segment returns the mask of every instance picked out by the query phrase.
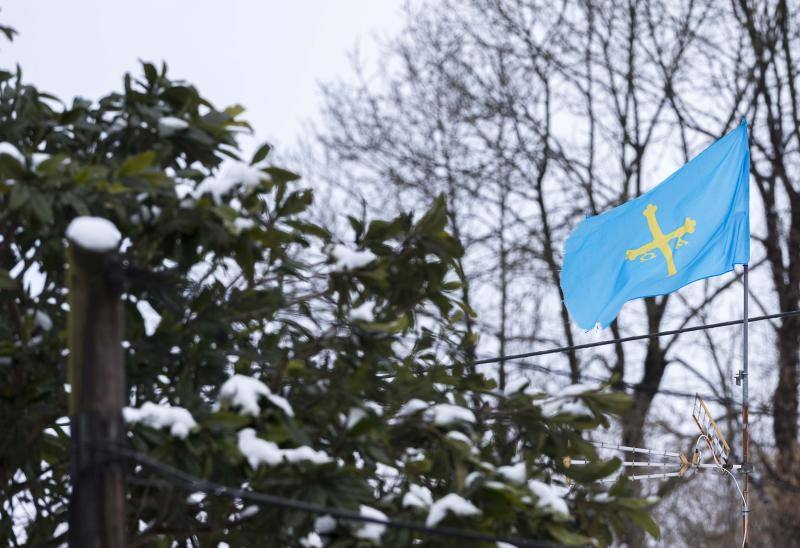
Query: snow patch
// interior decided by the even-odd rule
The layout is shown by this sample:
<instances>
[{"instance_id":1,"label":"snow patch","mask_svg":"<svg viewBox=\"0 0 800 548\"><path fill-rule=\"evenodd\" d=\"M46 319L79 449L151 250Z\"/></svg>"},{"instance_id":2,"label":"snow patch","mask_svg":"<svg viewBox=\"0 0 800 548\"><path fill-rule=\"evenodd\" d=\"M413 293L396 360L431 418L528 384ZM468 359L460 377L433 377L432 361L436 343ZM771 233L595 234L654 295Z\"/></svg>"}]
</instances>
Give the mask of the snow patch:
<instances>
[{"instance_id":1,"label":"snow patch","mask_svg":"<svg viewBox=\"0 0 800 548\"><path fill-rule=\"evenodd\" d=\"M171 435L185 440L191 430L197 427L196 422L189 411L182 407L165 404L155 404L151 402L146 402L139 408L127 407L123 408L123 418L127 424L141 423L154 429L169 428Z\"/></svg>"},{"instance_id":2,"label":"snow patch","mask_svg":"<svg viewBox=\"0 0 800 548\"><path fill-rule=\"evenodd\" d=\"M82 216L76 218L71 221L67 229L66 234L67 238L83 248L97 252L107 252L117 249L121 240L121 234L113 223L106 219L99 217Z\"/></svg>"},{"instance_id":3,"label":"snow patch","mask_svg":"<svg viewBox=\"0 0 800 548\"><path fill-rule=\"evenodd\" d=\"M429 408L431 404L420 399L416 398L412 398L412 399L405 403L398 411L395 416L399 418L414 414Z\"/></svg>"},{"instance_id":4,"label":"snow patch","mask_svg":"<svg viewBox=\"0 0 800 548\"><path fill-rule=\"evenodd\" d=\"M517 377L507 383L505 388L503 392L505 396L510 396L520 392L530 384L530 382L527 378L523 377Z\"/></svg>"},{"instance_id":5,"label":"snow patch","mask_svg":"<svg viewBox=\"0 0 800 548\"><path fill-rule=\"evenodd\" d=\"M191 505L196 505L202 502L206 498L206 494L203 492L194 492L186 497L186 502Z\"/></svg>"},{"instance_id":6,"label":"snow patch","mask_svg":"<svg viewBox=\"0 0 800 548\"><path fill-rule=\"evenodd\" d=\"M367 418L368 415L364 409L358 407L354 407L349 410L347 418L346 425L347 429L351 429L354 427L364 419Z\"/></svg>"},{"instance_id":7,"label":"snow patch","mask_svg":"<svg viewBox=\"0 0 800 548\"><path fill-rule=\"evenodd\" d=\"M334 265L334 270L338 271L345 270L353 270L361 268L376 260L377 256L369 250L355 250L340 244L336 244L330 253L336 261Z\"/></svg>"},{"instance_id":8,"label":"snow patch","mask_svg":"<svg viewBox=\"0 0 800 548\"><path fill-rule=\"evenodd\" d=\"M50 331L53 327L53 322L51 318L44 312L40 310L36 310L33 315L34 324L39 327L45 331Z\"/></svg>"},{"instance_id":9,"label":"snow patch","mask_svg":"<svg viewBox=\"0 0 800 548\"><path fill-rule=\"evenodd\" d=\"M256 515L260 511L260 507L256 505L251 505L244 508L239 514L240 518L247 518Z\"/></svg>"},{"instance_id":10,"label":"snow patch","mask_svg":"<svg viewBox=\"0 0 800 548\"><path fill-rule=\"evenodd\" d=\"M162 317L152 306L148 301L140 300L136 303L136 307L142 317L146 336L152 336L156 331L161 322Z\"/></svg>"},{"instance_id":11,"label":"snow patch","mask_svg":"<svg viewBox=\"0 0 800 548\"><path fill-rule=\"evenodd\" d=\"M426 509L430 507L433 503L432 493L427 487L410 484L408 492L405 493L402 500L402 507L416 507Z\"/></svg>"},{"instance_id":12,"label":"snow patch","mask_svg":"<svg viewBox=\"0 0 800 548\"><path fill-rule=\"evenodd\" d=\"M256 469L263 464L272 467L280 465L285 461L291 463L309 462L315 464L326 464L333 460L323 451L317 451L307 446L302 446L297 448L283 449L273 442L258 438L254 429L250 428L245 428L238 433L238 448L245 457L252 468Z\"/></svg>"},{"instance_id":13,"label":"snow patch","mask_svg":"<svg viewBox=\"0 0 800 548\"><path fill-rule=\"evenodd\" d=\"M255 222L251 219L241 217L237 217L233 222L234 229L236 234L239 234L244 231L250 230L255 227Z\"/></svg>"},{"instance_id":14,"label":"snow patch","mask_svg":"<svg viewBox=\"0 0 800 548\"><path fill-rule=\"evenodd\" d=\"M484 476L481 472L477 471L473 471L468 474L465 479L465 488L469 488L479 479Z\"/></svg>"},{"instance_id":15,"label":"snow patch","mask_svg":"<svg viewBox=\"0 0 800 548\"><path fill-rule=\"evenodd\" d=\"M314 528L318 533L323 534L328 534L334 532L337 526L337 521L330 515L326 514L318 517L314 521Z\"/></svg>"},{"instance_id":16,"label":"snow patch","mask_svg":"<svg viewBox=\"0 0 800 548\"><path fill-rule=\"evenodd\" d=\"M201 182L194 191L193 196L195 199L199 199L205 194L211 194L216 204L221 204L223 196L235 188L241 186L248 190L257 186L264 180L268 180L270 176L256 167L240 162L228 162L219 173L208 177Z\"/></svg>"},{"instance_id":17,"label":"snow patch","mask_svg":"<svg viewBox=\"0 0 800 548\"><path fill-rule=\"evenodd\" d=\"M352 321L361 321L369 323L373 322L375 318L374 315L375 302L368 301L351 310L349 316Z\"/></svg>"},{"instance_id":18,"label":"snow patch","mask_svg":"<svg viewBox=\"0 0 800 548\"><path fill-rule=\"evenodd\" d=\"M583 383L574 384L568 385L555 394L552 394L552 397L561 398L572 397L581 395L587 392L598 390L600 387L596 385L591 385Z\"/></svg>"},{"instance_id":19,"label":"snow patch","mask_svg":"<svg viewBox=\"0 0 800 548\"><path fill-rule=\"evenodd\" d=\"M189 127L189 123L182 119L177 117L167 116L159 119L158 124L159 133L163 136L169 136L175 133L186 129Z\"/></svg>"},{"instance_id":20,"label":"snow patch","mask_svg":"<svg viewBox=\"0 0 800 548\"><path fill-rule=\"evenodd\" d=\"M318 533L311 531L304 537L299 540L300 545L304 548L323 548L324 546L322 539Z\"/></svg>"},{"instance_id":21,"label":"snow patch","mask_svg":"<svg viewBox=\"0 0 800 548\"><path fill-rule=\"evenodd\" d=\"M582 400L572 401L567 401L559 399L548 399L541 403L542 412L545 416L552 417L561 414L571 414L581 416L594 416L591 410Z\"/></svg>"},{"instance_id":22,"label":"snow patch","mask_svg":"<svg viewBox=\"0 0 800 548\"><path fill-rule=\"evenodd\" d=\"M469 501L454 493L450 493L436 501L431 505L426 521L426 526L434 526L441 522L446 516L448 512L458 516L466 517L478 515L482 512Z\"/></svg>"},{"instance_id":23,"label":"snow patch","mask_svg":"<svg viewBox=\"0 0 800 548\"><path fill-rule=\"evenodd\" d=\"M525 462L521 462L514 465L502 466L497 469L497 473L505 479L505 480L518 485L523 485L527 479L526 466Z\"/></svg>"},{"instance_id":24,"label":"snow patch","mask_svg":"<svg viewBox=\"0 0 800 548\"><path fill-rule=\"evenodd\" d=\"M51 155L46 153L38 152L34 152L31 156L31 163L33 168L36 169L44 162L50 159ZM70 162L69 158L65 158L60 162L62 166Z\"/></svg>"},{"instance_id":25,"label":"snow patch","mask_svg":"<svg viewBox=\"0 0 800 548\"><path fill-rule=\"evenodd\" d=\"M274 405L282 410L288 417L293 417L294 413L292 407L286 399L273 393L264 383L257 379L239 374L235 374L222 385L219 396L221 401L229 404L233 407L239 407L241 414L256 417L260 415L261 411L259 400L261 396L265 397Z\"/></svg>"},{"instance_id":26,"label":"snow patch","mask_svg":"<svg viewBox=\"0 0 800 548\"><path fill-rule=\"evenodd\" d=\"M456 405L443 403L437 404L427 410L424 415L427 420L431 420L436 426L447 426L452 424L461 422L465 423L474 424L476 419L472 411L463 407Z\"/></svg>"},{"instance_id":27,"label":"snow patch","mask_svg":"<svg viewBox=\"0 0 800 548\"><path fill-rule=\"evenodd\" d=\"M375 542L379 542L382 535L386 531L386 526L379 523L369 522L365 522L354 533L357 538L366 540L370 540ZM382 512L374 508L364 505L360 505L360 512L362 516L388 521L388 517Z\"/></svg>"},{"instance_id":28,"label":"snow patch","mask_svg":"<svg viewBox=\"0 0 800 548\"><path fill-rule=\"evenodd\" d=\"M16 160L23 166L25 165L25 158L23 154L19 150L19 149L10 143L6 142L0 142L0 154L6 154L12 157Z\"/></svg>"},{"instance_id":29,"label":"snow patch","mask_svg":"<svg viewBox=\"0 0 800 548\"><path fill-rule=\"evenodd\" d=\"M461 442L471 447L473 444L471 439L465 434L459 431L449 431L446 435L447 438L457 441Z\"/></svg>"},{"instance_id":30,"label":"snow patch","mask_svg":"<svg viewBox=\"0 0 800 548\"><path fill-rule=\"evenodd\" d=\"M528 489L537 497L536 506L550 511L554 513L569 516L569 509L564 499L559 495L554 487L536 479L532 479L528 481Z\"/></svg>"}]
</instances>

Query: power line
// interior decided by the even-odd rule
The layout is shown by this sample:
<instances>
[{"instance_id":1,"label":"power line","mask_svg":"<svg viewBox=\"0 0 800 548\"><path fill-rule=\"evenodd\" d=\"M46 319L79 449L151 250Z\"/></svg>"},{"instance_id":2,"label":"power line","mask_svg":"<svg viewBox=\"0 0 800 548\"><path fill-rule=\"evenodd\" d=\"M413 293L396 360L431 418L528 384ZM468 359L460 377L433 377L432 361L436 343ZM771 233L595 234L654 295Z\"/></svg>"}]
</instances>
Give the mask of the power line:
<instances>
[{"instance_id":1,"label":"power line","mask_svg":"<svg viewBox=\"0 0 800 548\"><path fill-rule=\"evenodd\" d=\"M669 330L646 334L623 337L596 342L561 347L550 349L479 359L472 363L476 365L495 363L516 359L527 358L556 353L560 353L589 348L661 337L689 332L712 329L737 325L742 325L742 319L728 321ZM800 316L800 310L790 311L747 318L749 323L793 316Z\"/></svg>"},{"instance_id":2,"label":"power line","mask_svg":"<svg viewBox=\"0 0 800 548\"><path fill-rule=\"evenodd\" d=\"M235 488L200 478L134 451L113 446L105 446L104 450L112 454L131 460L158 472L172 484L188 491L197 491L216 496L222 496L249 502L262 506L271 506L315 514L326 515L345 520L379 524L391 528L412 530L428 535L441 536L479 542L506 542L520 547L541 548L551 548L560 546L549 542L529 540L520 538L498 536L447 526L429 526L418 522L391 518L385 519L367 516L352 510L321 505L293 499Z\"/></svg>"},{"instance_id":3,"label":"power line","mask_svg":"<svg viewBox=\"0 0 800 548\"><path fill-rule=\"evenodd\" d=\"M638 392L693 399L699 393L695 392L685 392L676 390L661 388L647 388L634 383L619 381L616 384L625 388ZM545 366L512 360L508 360L509 364L523 369L527 369L551 375L560 376L571 379L571 373L567 371L554 370ZM699 394L703 399L707 401L714 401L724 405L728 405L737 403L735 399L731 397ZM600 383L606 383L609 379L588 375L583 375L582 379Z\"/></svg>"}]
</instances>

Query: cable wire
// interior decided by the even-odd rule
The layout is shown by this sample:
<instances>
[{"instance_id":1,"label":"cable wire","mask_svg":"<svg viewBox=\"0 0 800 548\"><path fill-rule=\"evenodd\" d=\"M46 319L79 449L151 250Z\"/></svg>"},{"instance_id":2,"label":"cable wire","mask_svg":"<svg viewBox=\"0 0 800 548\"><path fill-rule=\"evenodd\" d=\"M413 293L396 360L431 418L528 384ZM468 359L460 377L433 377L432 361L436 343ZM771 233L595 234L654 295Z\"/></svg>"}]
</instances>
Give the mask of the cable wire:
<instances>
[{"instance_id":1,"label":"cable wire","mask_svg":"<svg viewBox=\"0 0 800 548\"><path fill-rule=\"evenodd\" d=\"M638 392L694 399L698 392L685 392L662 388L649 388L641 386L637 384L623 381L618 381L616 384L625 388ZM571 373L567 371L554 370L542 365L528 363L516 361L509 361L508 363L519 368L532 370L547 374L571 378ZM706 394L700 394L703 399L707 401L714 401L724 405L737 404L736 400L732 397L720 396L714 396ZM581 379L601 383L605 383L609 380L597 376L583 375Z\"/></svg>"},{"instance_id":2,"label":"cable wire","mask_svg":"<svg viewBox=\"0 0 800 548\"><path fill-rule=\"evenodd\" d=\"M104 450L112 454L134 461L159 473L174 485L189 491L200 491L211 495L222 496L249 502L262 506L271 506L315 514L327 515L349 521L357 521L378 524L393 528L412 530L428 535L441 536L479 542L506 542L520 547L541 548L551 548L560 546L549 542L530 540L520 538L499 536L447 526L429 526L418 522L391 518L384 519L367 516L356 511L333 507L262 493L250 491L224 485L200 478L134 451L114 446L105 446Z\"/></svg>"},{"instance_id":3,"label":"cable wire","mask_svg":"<svg viewBox=\"0 0 800 548\"><path fill-rule=\"evenodd\" d=\"M646 334L623 337L590 343L581 344L516 354L506 355L476 360L475 365L487 364L516 359L527 358L556 353L560 353L596 347L679 334L689 332L739 325L744 321L740 319L669 330ZM800 316L800 310L790 311L748 318L748 323L794 316Z\"/></svg>"}]
</instances>

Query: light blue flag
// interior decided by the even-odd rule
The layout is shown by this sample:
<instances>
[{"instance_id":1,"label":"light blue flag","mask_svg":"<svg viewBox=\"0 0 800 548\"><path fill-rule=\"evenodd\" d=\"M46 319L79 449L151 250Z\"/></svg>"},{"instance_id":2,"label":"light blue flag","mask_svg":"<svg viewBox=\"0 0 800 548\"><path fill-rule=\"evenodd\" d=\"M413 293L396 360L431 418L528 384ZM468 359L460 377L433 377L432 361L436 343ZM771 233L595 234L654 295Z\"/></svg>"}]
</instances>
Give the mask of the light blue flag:
<instances>
[{"instance_id":1,"label":"light blue flag","mask_svg":"<svg viewBox=\"0 0 800 548\"><path fill-rule=\"evenodd\" d=\"M749 261L749 172L750 158L746 123L743 119L738 127L714 143L652 190L616 208L582 221L565 242L561 285L566 305L574 321L583 328L606 327L614 320L624 303L633 299L670 293L691 282L725 273Z\"/></svg>"}]
</instances>

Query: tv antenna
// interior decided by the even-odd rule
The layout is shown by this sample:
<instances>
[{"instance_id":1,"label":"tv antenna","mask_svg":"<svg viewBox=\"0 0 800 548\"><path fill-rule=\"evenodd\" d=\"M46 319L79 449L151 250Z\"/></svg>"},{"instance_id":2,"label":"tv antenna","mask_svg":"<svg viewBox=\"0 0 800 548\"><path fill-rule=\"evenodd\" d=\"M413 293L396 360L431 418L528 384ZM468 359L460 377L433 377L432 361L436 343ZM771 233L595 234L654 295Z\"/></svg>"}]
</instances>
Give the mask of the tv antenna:
<instances>
[{"instance_id":1,"label":"tv antenna","mask_svg":"<svg viewBox=\"0 0 800 548\"><path fill-rule=\"evenodd\" d=\"M616 451L622 453L621 473L615 478L598 480L602 483L616 483L622 476L630 481L647 480L652 479L685 478L694 473L707 470L716 470L731 477L744 503L747 499L733 472L738 471L746 475L749 468L747 464L734 464L730 462L731 449L704 400L696 393L692 410L692 418L699 432L690 457L683 451L671 451L642 448L602 442L589 442L600 449ZM588 465L594 462L590 460L565 457L562 464L567 468L577 465ZM745 520L742 546L745 546L747 537L747 520ZM637 469L645 469L645 473L628 473ZM704 453L709 454L712 459L704 461Z\"/></svg>"}]
</instances>

